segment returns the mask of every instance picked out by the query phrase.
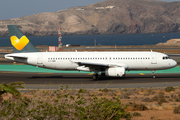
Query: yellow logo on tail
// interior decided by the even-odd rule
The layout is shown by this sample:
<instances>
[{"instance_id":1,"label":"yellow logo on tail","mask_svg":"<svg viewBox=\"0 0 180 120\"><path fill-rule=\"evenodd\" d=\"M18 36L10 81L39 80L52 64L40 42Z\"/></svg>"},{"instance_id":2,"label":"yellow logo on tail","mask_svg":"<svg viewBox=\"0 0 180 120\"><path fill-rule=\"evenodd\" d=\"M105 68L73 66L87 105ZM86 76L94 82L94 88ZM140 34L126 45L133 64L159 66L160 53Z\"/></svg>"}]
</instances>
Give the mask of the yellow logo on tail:
<instances>
[{"instance_id":1,"label":"yellow logo on tail","mask_svg":"<svg viewBox=\"0 0 180 120\"><path fill-rule=\"evenodd\" d=\"M28 38L26 36L22 36L20 39L15 36L11 36L10 40L11 38L11 44L18 50L22 50L29 42Z\"/></svg>"}]
</instances>

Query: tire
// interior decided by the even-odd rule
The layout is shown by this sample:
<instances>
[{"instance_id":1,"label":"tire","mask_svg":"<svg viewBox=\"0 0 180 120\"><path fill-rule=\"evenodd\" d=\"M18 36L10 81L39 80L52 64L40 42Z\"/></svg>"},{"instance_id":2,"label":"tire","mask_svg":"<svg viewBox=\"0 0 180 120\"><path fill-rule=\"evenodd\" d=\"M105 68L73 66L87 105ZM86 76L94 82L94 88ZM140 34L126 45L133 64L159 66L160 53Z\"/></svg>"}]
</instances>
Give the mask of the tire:
<instances>
[{"instance_id":1,"label":"tire","mask_svg":"<svg viewBox=\"0 0 180 120\"><path fill-rule=\"evenodd\" d=\"M98 75L96 74L97 75L93 75L92 78L94 80L98 80Z\"/></svg>"}]
</instances>

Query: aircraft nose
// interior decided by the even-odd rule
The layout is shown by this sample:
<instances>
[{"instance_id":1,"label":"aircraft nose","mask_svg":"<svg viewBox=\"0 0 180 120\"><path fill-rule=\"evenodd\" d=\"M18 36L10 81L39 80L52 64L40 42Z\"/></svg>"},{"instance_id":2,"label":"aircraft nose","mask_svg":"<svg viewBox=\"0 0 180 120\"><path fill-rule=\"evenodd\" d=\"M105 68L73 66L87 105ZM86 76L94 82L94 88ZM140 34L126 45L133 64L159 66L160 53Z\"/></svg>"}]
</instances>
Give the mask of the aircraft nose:
<instances>
[{"instance_id":1,"label":"aircraft nose","mask_svg":"<svg viewBox=\"0 0 180 120\"><path fill-rule=\"evenodd\" d=\"M174 67L178 64L177 63L174 59L171 63L172 67Z\"/></svg>"}]
</instances>

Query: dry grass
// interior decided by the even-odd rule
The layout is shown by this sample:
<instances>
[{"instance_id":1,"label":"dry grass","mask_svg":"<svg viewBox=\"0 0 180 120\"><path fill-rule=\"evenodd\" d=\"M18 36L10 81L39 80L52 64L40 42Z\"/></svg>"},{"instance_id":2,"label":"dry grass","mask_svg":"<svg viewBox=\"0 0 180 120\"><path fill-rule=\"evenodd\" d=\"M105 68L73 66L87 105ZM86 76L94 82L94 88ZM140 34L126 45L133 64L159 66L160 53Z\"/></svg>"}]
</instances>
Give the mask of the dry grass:
<instances>
[{"instance_id":1,"label":"dry grass","mask_svg":"<svg viewBox=\"0 0 180 120\"><path fill-rule=\"evenodd\" d=\"M55 106L64 104L64 108L68 111L65 112L71 113L77 110L73 108L73 106L80 105L81 107L91 105L92 107L96 100L97 103L100 104L98 101L105 100L106 102L111 101L116 101L116 98L120 100L123 108L127 111L133 114L130 114L135 117L132 119L151 119L151 117L160 119L159 118L163 119L163 117L169 119L175 119L178 115L180 118L180 114L175 114L172 112L176 109L177 109L180 104L180 89L174 89L174 91L166 92L165 89L161 90L160 90L156 88L150 89L124 89L126 90L118 89L114 90L108 89L96 90L98 89L88 90L82 89L78 90L68 89L61 89L54 91L50 91L36 90L25 92L27 93L22 93L23 98L29 99L35 102L29 103L30 104L34 103L34 105L33 106L29 106L29 110L38 106L39 106L39 102L46 103L50 105L55 107ZM5 100L15 100L10 96L5 95L3 96ZM164 114L164 116L157 116L162 113L160 112L167 113L165 112L170 110L171 114ZM75 118L75 116L71 117L67 115L63 116L64 118L70 119ZM146 112L151 113L153 113L148 116L147 116ZM71 107L70 109L68 105L72 106ZM127 104L129 106L126 108ZM109 109L108 106L107 109ZM152 112L155 111L157 112Z\"/></svg>"}]
</instances>

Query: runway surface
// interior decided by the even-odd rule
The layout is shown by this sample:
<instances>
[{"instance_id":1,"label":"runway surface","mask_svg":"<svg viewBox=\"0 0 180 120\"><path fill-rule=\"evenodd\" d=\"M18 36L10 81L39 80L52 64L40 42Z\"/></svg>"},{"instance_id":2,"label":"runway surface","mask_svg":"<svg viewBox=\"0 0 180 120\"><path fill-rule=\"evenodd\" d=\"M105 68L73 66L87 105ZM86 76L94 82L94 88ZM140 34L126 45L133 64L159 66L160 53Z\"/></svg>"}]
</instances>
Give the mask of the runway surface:
<instances>
[{"instance_id":1,"label":"runway surface","mask_svg":"<svg viewBox=\"0 0 180 120\"><path fill-rule=\"evenodd\" d=\"M47 89L56 89L60 87L62 85L66 86L64 85L68 84L70 88L76 89L83 88L89 88L87 89L96 88L128 88L149 87L158 87L175 86L179 86L180 84L180 75L179 73L173 74L175 73L167 74L156 74L156 78L154 80L151 75L152 74L143 74L145 75L137 74L127 74L126 77L122 78L102 77L101 77L96 81L92 80L91 75L83 73L79 74L75 73L37 73L17 72L5 72L1 71L0 73L1 79L0 78L0 83L4 82L7 83L18 81L24 81L26 84L26 88L31 89L38 89L38 88L42 89L46 88Z\"/></svg>"}]
</instances>

